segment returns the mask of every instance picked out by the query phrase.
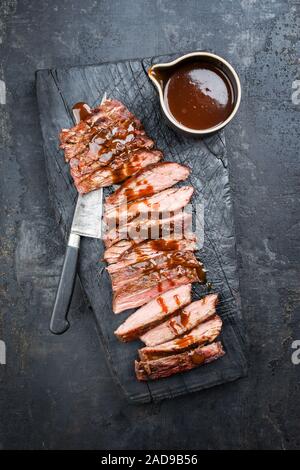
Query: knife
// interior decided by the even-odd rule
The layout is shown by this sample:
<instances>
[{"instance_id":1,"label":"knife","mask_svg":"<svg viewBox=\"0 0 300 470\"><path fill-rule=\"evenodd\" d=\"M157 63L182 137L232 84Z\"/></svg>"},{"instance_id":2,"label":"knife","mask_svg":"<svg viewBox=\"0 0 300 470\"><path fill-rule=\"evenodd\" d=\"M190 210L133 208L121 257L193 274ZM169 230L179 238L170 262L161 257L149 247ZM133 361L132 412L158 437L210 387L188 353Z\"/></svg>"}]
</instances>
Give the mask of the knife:
<instances>
[{"instance_id":1,"label":"knife","mask_svg":"<svg viewBox=\"0 0 300 470\"><path fill-rule=\"evenodd\" d=\"M57 291L53 310L50 323L50 331L58 335L63 333L69 328L68 313L74 288L77 269L77 264L80 245L80 240L81 236L101 239L102 233L102 214L103 188L100 188L84 195L78 195L66 251L65 255L60 279ZM78 113L74 112L74 119L77 124L80 120ZM101 101L101 105L106 99L106 92Z\"/></svg>"}]
</instances>

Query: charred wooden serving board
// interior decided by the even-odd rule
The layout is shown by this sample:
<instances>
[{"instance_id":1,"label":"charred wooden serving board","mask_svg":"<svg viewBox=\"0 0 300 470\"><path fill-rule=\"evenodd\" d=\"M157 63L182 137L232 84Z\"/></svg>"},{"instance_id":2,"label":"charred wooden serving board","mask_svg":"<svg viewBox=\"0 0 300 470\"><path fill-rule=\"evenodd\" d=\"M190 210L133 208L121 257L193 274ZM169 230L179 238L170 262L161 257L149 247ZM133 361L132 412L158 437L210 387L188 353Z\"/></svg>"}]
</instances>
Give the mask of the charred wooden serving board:
<instances>
[{"instance_id":1,"label":"charred wooden serving board","mask_svg":"<svg viewBox=\"0 0 300 470\"><path fill-rule=\"evenodd\" d=\"M123 102L143 123L147 133L164 153L165 159L188 165L192 170L189 182L195 189L193 204L203 203L205 225L204 246L198 253L208 272L208 279L213 285L212 291L221 294L218 312L223 320L223 331L221 337L226 353L224 357L212 363L173 377L145 383L138 382L135 377L134 364L140 342L120 343L112 333L129 313L114 315L112 311L112 294L110 280L103 262L99 261L103 252L102 240L82 239L79 264L79 276L95 315L100 335L113 376L131 401L144 402L177 396L234 380L246 374L247 366L243 351L244 345L241 324L235 245L234 225L227 165L227 152L223 134L219 134L201 141L180 136L168 127L162 119L157 94L147 76L147 70L152 63L172 60L174 56L140 60L133 60L90 66L62 69L42 70L37 72L37 90L50 194L57 217L66 239L69 231L77 195L70 176L68 165L64 163L63 153L58 148L58 134L62 128L71 127L73 123L71 108L77 101L84 101L93 107L99 103L104 93ZM207 292L206 287L198 286L194 291L194 299Z\"/></svg>"}]
</instances>

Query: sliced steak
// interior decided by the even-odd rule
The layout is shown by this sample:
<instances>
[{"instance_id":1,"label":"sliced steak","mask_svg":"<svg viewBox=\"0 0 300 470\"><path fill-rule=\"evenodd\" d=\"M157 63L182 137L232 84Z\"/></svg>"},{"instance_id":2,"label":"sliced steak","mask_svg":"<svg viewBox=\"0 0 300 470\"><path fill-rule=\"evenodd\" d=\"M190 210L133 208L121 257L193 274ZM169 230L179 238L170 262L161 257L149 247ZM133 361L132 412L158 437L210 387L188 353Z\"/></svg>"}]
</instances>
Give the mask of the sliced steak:
<instances>
[{"instance_id":1,"label":"sliced steak","mask_svg":"<svg viewBox=\"0 0 300 470\"><path fill-rule=\"evenodd\" d=\"M192 214L182 211L168 217L164 217L160 218L160 214L152 214L155 216L148 219L145 217L135 219L119 228L112 229L105 233L103 237L103 241L106 247L109 247L121 240L126 239L134 240L136 244L144 241L148 239L157 239L166 237L173 233L178 234L183 237L185 233L189 233L191 230L192 218Z\"/></svg>"},{"instance_id":2,"label":"sliced steak","mask_svg":"<svg viewBox=\"0 0 300 470\"><path fill-rule=\"evenodd\" d=\"M156 163L161 159L161 153L147 154L140 154L140 150L146 151L154 147L154 141L146 136L140 121L135 118L122 103L115 100L106 100L103 104L91 111L84 120L70 129L62 129L60 136L60 147L64 150L65 158L70 164L72 177L74 178L75 185L80 193L85 193L98 188L122 181L148 165Z\"/></svg>"},{"instance_id":3,"label":"sliced steak","mask_svg":"<svg viewBox=\"0 0 300 470\"><path fill-rule=\"evenodd\" d=\"M135 175L127 180L125 183L106 199L107 205L119 205L123 203L127 203L143 197L149 197L165 189L169 188L180 181L187 179L190 173L190 169L188 167L172 162L162 162L153 165L139 172Z\"/></svg>"},{"instance_id":4,"label":"sliced steak","mask_svg":"<svg viewBox=\"0 0 300 470\"><path fill-rule=\"evenodd\" d=\"M209 363L225 355L221 342L214 342L214 343L185 352L151 361L135 361L135 370L137 379L143 381L152 380L167 377L182 372L190 370L201 365Z\"/></svg>"},{"instance_id":5,"label":"sliced steak","mask_svg":"<svg viewBox=\"0 0 300 470\"><path fill-rule=\"evenodd\" d=\"M192 267L200 270L203 269L202 263L197 260L193 252L184 252L177 251L173 252L166 252L146 261L142 261L119 270L111 275L112 287L114 291L118 290L130 283L138 281L141 277L151 273L152 272L159 272L161 274L165 271L169 271L177 266Z\"/></svg>"},{"instance_id":6,"label":"sliced steak","mask_svg":"<svg viewBox=\"0 0 300 470\"><path fill-rule=\"evenodd\" d=\"M198 269L180 266L163 272L153 272L147 275L141 277L133 284L127 286L116 292L113 297L113 310L115 313L119 313L125 310L138 307L145 304L159 295L167 291L183 285L195 282L201 282L198 273Z\"/></svg>"},{"instance_id":7,"label":"sliced steak","mask_svg":"<svg viewBox=\"0 0 300 470\"><path fill-rule=\"evenodd\" d=\"M214 315L211 319L203 323L201 323L187 334L180 337L153 347L147 346L139 350L139 356L142 361L157 359L167 355L179 353L197 345L202 345L214 341L220 333L222 325L222 320L218 315Z\"/></svg>"},{"instance_id":8,"label":"sliced steak","mask_svg":"<svg viewBox=\"0 0 300 470\"><path fill-rule=\"evenodd\" d=\"M60 148L67 150L73 147L73 151L69 156L65 154L66 160L77 155L82 155L82 145L89 146L89 143L94 141L97 145L101 145L115 137L125 138L129 132L138 131L144 133L143 128L139 120L121 103L116 100L110 100L108 99L97 108L93 109L89 115L82 121L70 129L62 129L60 136Z\"/></svg>"},{"instance_id":9,"label":"sliced steak","mask_svg":"<svg viewBox=\"0 0 300 470\"><path fill-rule=\"evenodd\" d=\"M156 163L162 159L162 152L155 150L150 150L143 148L139 148L132 151L125 151L120 153L108 161L100 158L96 161L92 162L84 168L80 168L80 163L74 163L75 159L70 160L71 174L76 182L80 182L95 172L100 175L101 171L105 179L114 176L113 181L109 184L117 183L116 179L118 176L118 172L124 171L127 165L129 170L131 165L133 169L134 167L136 172L150 164Z\"/></svg>"},{"instance_id":10,"label":"sliced steak","mask_svg":"<svg viewBox=\"0 0 300 470\"><path fill-rule=\"evenodd\" d=\"M116 226L120 223L125 223L129 222L136 217L142 214L148 214L151 212L161 213L170 212L175 212L184 207L188 204L192 196L194 189L190 186L179 187L181 188L174 187L170 188L156 194L148 198L142 199L132 202L129 204L123 204L120 206L114 207L109 210L105 211L104 218L104 222L109 226Z\"/></svg>"},{"instance_id":11,"label":"sliced steak","mask_svg":"<svg viewBox=\"0 0 300 470\"><path fill-rule=\"evenodd\" d=\"M121 241L111 246L110 248L106 249L103 255L103 260L110 264L112 263L116 263L124 253L131 249L135 244L134 241L130 240L121 240Z\"/></svg>"},{"instance_id":12,"label":"sliced steak","mask_svg":"<svg viewBox=\"0 0 300 470\"><path fill-rule=\"evenodd\" d=\"M175 316L160 324L147 332L139 338L148 346L155 346L169 341L176 337L184 334L197 326L197 325L206 321L216 313L216 306L218 299L218 295L214 294L206 295L203 299L194 302L184 308Z\"/></svg>"},{"instance_id":13,"label":"sliced steak","mask_svg":"<svg viewBox=\"0 0 300 470\"><path fill-rule=\"evenodd\" d=\"M191 302L191 284L187 284L166 292L148 303L129 316L125 322L121 324L115 332L115 335L122 341L129 341L139 337L142 333L177 310L183 307Z\"/></svg>"},{"instance_id":14,"label":"sliced steak","mask_svg":"<svg viewBox=\"0 0 300 470\"><path fill-rule=\"evenodd\" d=\"M108 140L105 147L103 143L101 147L94 142L89 143L89 149L69 161L72 169L72 176L79 177L83 177L96 171L117 163L118 163L120 158L125 162L125 160L129 160L131 154L136 152L139 150L149 150L153 148L154 142L146 136L141 135L129 134L133 137L129 141L125 140L123 144L120 144L119 139Z\"/></svg>"},{"instance_id":15,"label":"sliced steak","mask_svg":"<svg viewBox=\"0 0 300 470\"><path fill-rule=\"evenodd\" d=\"M119 261L107 267L108 272L111 274L115 273L127 267L141 262L145 262L167 253L171 253L176 251L187 252L196 251L197 247L196 242L192 239L183 239L179 240L173 239L165 239L149 240L139 244L133 245L126 251L123 252ZM113 250L112 246L109 250ZM118 244L113 246L119 245L120 241Z\"/></svg>"},{"instance_id":16,"label":"sliced steak","mask_svg":"<svg viewBox=\"0 0 300 470\"><path fill-rule=\"evenodd\" d=\"M124 180L138 171L142 168L154 163L156 163L162 159L162 153L159 151L150 151L140 150L133 154L132 158L129 158L123 162L119 158L120 163L114 160L111 165L108 166L94 172L89 176L82 178L84 179L79 178L79 182L75 176L74 180L79 193L83 194L101 187L105 187L122 182Z\"/></svg>"},{"instance_id":17,"label":"sliced steak","mask_svg":"<svg viewBox=\"0 0 300 470\"><path fill-rule=\"evenodd\" d=\"M182 239L183 234L173 234L163 239L149 240L137 244L132 240L122 240L108 248L104 253L104 260L110 263L116 263L116 266L111 266L107 268L109 272L114 272L117 270L135 263L149 259L163 252L176 251L195 251L197 248L196 239L195 235L191 233L186 233Z\"/></svg>"}]
</instances>

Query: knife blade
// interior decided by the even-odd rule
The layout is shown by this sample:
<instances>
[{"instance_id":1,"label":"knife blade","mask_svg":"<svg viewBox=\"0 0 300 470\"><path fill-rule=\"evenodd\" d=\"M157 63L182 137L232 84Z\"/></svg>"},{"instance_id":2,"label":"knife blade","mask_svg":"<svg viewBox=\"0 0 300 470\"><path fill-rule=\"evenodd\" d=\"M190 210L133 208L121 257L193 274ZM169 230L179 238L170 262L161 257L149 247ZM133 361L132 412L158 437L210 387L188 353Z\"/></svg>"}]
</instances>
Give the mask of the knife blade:
<instances>
[{"instance_id":1,"label":"knife blade","mask_svg":"<svg viewBox=\"0 0 300 470\"><path fill-rule=\"evenodd\" d=\"M78 195L69 237L61 274L50 323L50 331L55 334L62 334L69 328L68 313L74 288L76 275L81 236L87 237L98 238L102 238L102 221L103 199L103 188L100 188L84 195ZM77 109L73 112L75 123L80 122L80 114ZM105 92L101 104L107 99Z\"/></svg>"}]
</instances>

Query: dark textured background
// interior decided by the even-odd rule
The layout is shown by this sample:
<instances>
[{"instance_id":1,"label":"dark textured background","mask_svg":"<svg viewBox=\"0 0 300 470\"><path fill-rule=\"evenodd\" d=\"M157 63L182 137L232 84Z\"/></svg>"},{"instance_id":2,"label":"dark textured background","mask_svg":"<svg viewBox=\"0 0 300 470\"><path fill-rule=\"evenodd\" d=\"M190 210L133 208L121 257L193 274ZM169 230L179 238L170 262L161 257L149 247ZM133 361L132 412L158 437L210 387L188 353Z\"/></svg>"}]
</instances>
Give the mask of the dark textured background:
<instances>
[{"instance_id":1,"label":"dark textured background","mask_svg":"<svg viewBox=\"0 0 300 470\"><path fill-rule=\"evenodd\" d=\"M300 105L291 104L292 82L300 77L299 4L296 0L254 1L150 1L0 0L0 77L7 85L6 104L0 104L1 252L1 299L0 336L7 344L7 366L0 366L0 448L218 448L300 448L300 367L291 363L292 341L300 338L299 311L300 301L299 190L300 182L299 141L298 134ZM154 405L129 405L112 380L103 358L92 313L86 305L78 285L71 313L72 327L64 337L54 337L48 333L48 322L63 257L64 248L49 201L35 91L35 69L85 64L126 58L149 56L191 49L211 49L229 59L240 72L243 89L243 101L238 117L226 130L227 144L231 152L230 173L236 222L242 306L249 339L250 367L248 378L214 389Z\"/></svg>"}]
</instances>

